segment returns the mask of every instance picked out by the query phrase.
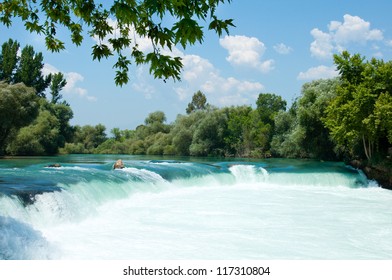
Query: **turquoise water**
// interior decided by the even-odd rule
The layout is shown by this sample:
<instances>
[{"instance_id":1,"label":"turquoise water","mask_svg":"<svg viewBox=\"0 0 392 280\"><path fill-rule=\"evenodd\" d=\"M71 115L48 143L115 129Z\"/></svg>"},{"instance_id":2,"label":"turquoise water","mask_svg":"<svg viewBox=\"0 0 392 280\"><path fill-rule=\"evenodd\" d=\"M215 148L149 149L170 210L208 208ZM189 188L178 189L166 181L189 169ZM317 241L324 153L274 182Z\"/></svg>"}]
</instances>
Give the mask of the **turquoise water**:
<instances>
[{"instance_id":1,"label":"turquoise water","mask_svg":"<svg viewBox=\"0 0 392 280\"><path fill-rule=\"evenodd\" d=\"M73 155L61 157L4 159L0 160L0 259L221 259L392 259L392 192L379 188L375 182L369 182L362 173L339 163L274 159L262 161L180 158L122 156L126 169L113 170L112 165L119 156L90 155L86 156ZM54 163L61 163L61 168L46 167Z\"/></svg>"}]
</instances>

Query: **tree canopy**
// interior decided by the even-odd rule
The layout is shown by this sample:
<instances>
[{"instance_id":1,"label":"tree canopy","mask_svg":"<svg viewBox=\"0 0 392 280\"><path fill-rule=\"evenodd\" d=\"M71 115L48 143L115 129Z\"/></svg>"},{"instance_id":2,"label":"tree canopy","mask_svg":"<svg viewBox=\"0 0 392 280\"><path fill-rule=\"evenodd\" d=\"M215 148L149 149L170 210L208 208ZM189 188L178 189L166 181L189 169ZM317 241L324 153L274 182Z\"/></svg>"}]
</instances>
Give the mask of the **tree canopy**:
<instances>
[{"instance_id":1,"label":"tree canopy","mask_svg":"<svg viewBox=\"0 0 392 280\"><path fill-rule=\"evenodd\" d=\"M66 84L66 81L62 73L50 74L45 76L43 73L44 62L43 61L43 54L40 52L37 53L32 46L27 45L20 51L20 44L16 41L10 39L1 45L0 61L0 81L3 81L9 84L13 84L22 83L27 86L34 88L37 95L41 97L46 97L45 91L49 86L52 97L52 103L58 103L62 97L60 92Z\"/></svg>"},{"instance_id":2,"label":"tree canopy","mask_svg":"<svg viewBox=\"0 0 392 280\"><path fill-rule=\"evenodd\" d=\"M37 116L39 107L38 103L38 99L33 89L21 84L10 85L0 81L0 154L4 152L7 141L11 134L16 133L18 129L30 123Z\"/></svg>"},{"instance_id":3,"label":"tree canopy","mask_svg":"<svg viewBox=\"0 0 392 280\"><path fill-rule=\"evenodd\" d=\"M192 96L192 100L188 105L186 109L186 113L189 114L194 111L201 110L206 110L209 105L207 102L206 96L199 90Z\"/></svg>"},{"instance_id":4,"label":"tree canopy","mask_svg":"<svg viewBox=\"0 0 392 280\"><path fill-rule=\"evenodd\" d=\"M60 27L69 30L71 41L77 46L81 45L86 35L97 39L97 43L92 46L92 58L99 60L116 54L117 62L113 65L116 70L115 83L121 86L127 83L129 79L128 74L130 64L150 64L150 72L156 78L180 80L180 73L182 66L181 58L170 55L162 50L166 49L172 51L173 46L179 44L184 48L197 42L202 43L204 34L203 27L203 22L208 23L208 29L215 31L219 36L224 32L228 33L229 27L234 26L232 19L219 19L216 12L219 5L232 0L166 0L162 1L144 0L140 1L132 0L100 1L89 0L85 1L74 0L60 1L51 0L29 1L4 0L0 5L0 22L9 27L15 17L21 19L25 26L26 30L44 35L47 49L57 52L65 49L65 45L58 35ZM138 44L137 37L150 39L154 50L145 53ZM115 21L114 25L109 23L110 18ZM109 40L104 40L109 36Z\"/></svg>"},{"instance_id":5,"label":"tree canopy","mask_svg":"<svg viewBox=\"0 0 392 280\"><path fill-rule=\"evenodd\" d=\"M346 51L339 55L335 55L334 59L341 76L341 82L336 91L336 96L326 110L327 115L324 121L326 126L330 131L331 137L342 147L348 149L349 154L353 154L353 149L360 143L362 143L363 151L368 160L372 159L375 150L381 152L387 148L386 143L392 144L391 110L392 106L392 61L386 62L374 58L367 62L357 54L351 55Z\"/></svg>"},{"instance_id":6,"label":"tree canopy","mask_svg":"<svg viewBox=\"0 0 392 280\"><path fill-rule=\"evenodd\" d=\"M59 148L64 146L67 141L71 141L73 129L69 123L73 116L72 110L67 102L62 99L61 91L66 84L63 73L50 74L44 77L43 70L43 54L35 52L32 46L26 45L19 54L19 43L11 39L2 44L0 56L0 156L4 153L14 155L47 155L56 154ZM48 88L52 97L50 102L45 97Z\"/></svg>"}]
</instances>

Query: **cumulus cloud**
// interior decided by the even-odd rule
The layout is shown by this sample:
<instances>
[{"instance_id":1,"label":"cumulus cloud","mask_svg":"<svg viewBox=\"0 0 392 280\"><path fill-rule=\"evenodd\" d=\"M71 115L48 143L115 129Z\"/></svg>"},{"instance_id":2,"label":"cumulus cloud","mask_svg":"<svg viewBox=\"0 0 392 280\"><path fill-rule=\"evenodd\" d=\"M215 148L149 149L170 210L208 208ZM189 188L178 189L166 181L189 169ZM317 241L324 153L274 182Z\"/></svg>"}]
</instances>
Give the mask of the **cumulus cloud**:
<instances>
[{"instance_id":1,"label":"cumulus cloud","mask_svg":"<svg viewBox=\"0 0 392 280\"><path fill-rule=\"evenodd\" d=\"M62 72L67 82L66 86L63 89L65 93L71 94L75 94L80 97L84 98L90 101L97 101L96 97L89 95L87 90L86 89L79 86L78 87L79 82L83 82L84 78L82 75L76 72L67 72L65 73L59 70L55 67L52 65L48 64L44 64L42 71L44 75L54 74L60 72Z\"/></svg>"},{"instance_id":2,"label":"cumulus cloud","mask_svg":"<svg viewBox=\"0 0 392 280\"><path fill-rule=\"evenodd\" d=\"M174 88L180 100L185 100L190 98L195 91L200 90L206 95L209 102L215 105L224 106L252 103L259 93L264 89L263 85L257 82L240 80L233 77L222 77L219 72L208 60L197 55L184 55L183 60L184 67L181 86Z\"/></svg>"},{"instance_id":3,"label":"cumulus cloud","mask_svg":"<svg viewBox=\"0 0 392 280\"><path fill-rule=\"evenodd\" d=\"M283 55L286 55L292 52L293 50L292 48L288 46L283 43L280 43L278 44L273 47L276 52Z\"/></svg>"},{"instance_id":4,"label":"cumulus cloud","mask_svg":"<svg viewBox=\"0 0 392 280\"><path fill-rule=\"evenodd\" d=\"M334 66L328 67L329 66L319 65L321 66L313 67L304 72L300 72L297 78L299 80L310 80L323 79L327 79L332 78L338 76L338 72Z\"/></svg>"},{"instance_id":5,"label":"cumulus cloud","mask_svg":"<svg viewBox=\"0 0 392 280\"><path fill-rule=\"evenodd\" d=\"M239 80L233 77L222 77L219 72L210 61L200 56L191 54L185 54L174 46L171 51L166 48L161 49L162 54L167 55L181 57L183 65L183 70L181 76L182 82L179 84L174 83L173 88L180 100L188 100L196 91L201 90L207 97L210 103L222 106L253 103L264 86L257 82ZM229 55L226 60L235 65L246 65L255 68L264 73L271 71L274 65L274 60L260 60L266 49L264 44L257 39L243 36L227 36L219 41L223 47L229 50ZM143 67L137 67L135 79L131 85L134 90L144 95L145 99L151 99L154 93L158 91L157 84L150 75L146 74L147 70ZM150 39L138 36L135 32L131 30L130 36L138 46L141 51L150 53L153 49ZM103 43L108 43L109 38L116 36L116 21L109 19L108 23L115 31L102 40ZM98 38L92 38L96 43L100 42Z\"/></svg>"},{"instance_id":6,"label":"cumulus cloud","mask_svg":"<svg viewBox=\"0 0 392 280\"><path fill-rule=\"evenodd\" d=\"M261 59L264 54L266 50L265 44L254 37L240 36L241 35L231 36L226 36L220 40L220 45L224 48L228 50L229 54L226 58L232 65L246 66L254 68L264 73L271 71L274 67L274 62L272 59L265 61Z\"/></svg>"},{"instance_id":7,"label":"cumulus cloud","mask_svg":"<svg viewBox=\"0 0 392 280\"><path fill-rule=\"evenodd\" d=\"M352 16L347 14L343 16L343 22L335 21L331 21L328 26L328 31L324 32L317 28L311 29L311 34L314 39L310 47L311 55L318 58L328 58L332 56L333 51L340 51L347 47L350 44L364 44L370 41L379 41L383 40L383 34L381 30L377 29L371 29L370 23L357 16Z\"/></svg>"}]
</instances>

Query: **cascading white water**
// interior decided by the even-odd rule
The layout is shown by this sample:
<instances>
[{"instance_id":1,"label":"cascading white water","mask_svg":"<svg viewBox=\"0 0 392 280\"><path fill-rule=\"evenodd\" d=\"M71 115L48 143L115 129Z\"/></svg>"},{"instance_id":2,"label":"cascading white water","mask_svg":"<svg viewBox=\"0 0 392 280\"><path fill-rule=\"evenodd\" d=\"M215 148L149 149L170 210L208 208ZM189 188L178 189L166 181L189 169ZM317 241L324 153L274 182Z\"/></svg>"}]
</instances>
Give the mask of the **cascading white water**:
<instances>
[{"instance_id":1,"label":"cascading white water","mask_svg":"<svg viewBox=\"0 0 392 280\"><path fill-rule=\"evenodd\" d=\"M77 168L70 167L59 170L43 170L50 173L47 180L56 180L61 190L48 191L35 195L34 201L26 204L15 195L0 195L0 259L246 259L390 259L392 255L392 241L389 237L392 233L392 192L376 187L369 187L361 174L339 165L305 168L258 165L254 163L221 163L202 165L195 163L129 161L126 169L113 171L104 166L109 165ZM9 170L4 174L8 181L13 181L13 173ZM23 176L32 176L39 167L35 166L33 174L28 172Z\"/></svg>"}]
</instances>

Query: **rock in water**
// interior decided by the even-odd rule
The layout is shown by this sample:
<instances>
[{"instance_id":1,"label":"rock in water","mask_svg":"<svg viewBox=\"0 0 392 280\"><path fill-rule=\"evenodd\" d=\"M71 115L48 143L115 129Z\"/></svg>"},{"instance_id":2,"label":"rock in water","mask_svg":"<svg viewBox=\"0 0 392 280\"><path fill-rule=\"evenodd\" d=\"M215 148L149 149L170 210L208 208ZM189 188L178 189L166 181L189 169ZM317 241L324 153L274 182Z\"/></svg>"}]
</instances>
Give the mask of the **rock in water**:
<instances>
[{"instance_id":1,"label":"rock in water","mask_svg":"<svg viewBox=\"0 0 392 280\"><path fill-rule=\"evenodd\" d=\"M123 169L125 167L123 161L120 159L119 159L114 163L113 168L114 169Z\"/></svg>"},{"instance_id":2,"label":"rock in water","mask_svg":"<svg viewBox=\"0 0 392 280\"><path fill-rule=\"evenodd\" d=\"M57 163L53 164L51 164L46 167L54 168L58 168L62 166L61 165Z\"/></svg>"}]
</instances>

